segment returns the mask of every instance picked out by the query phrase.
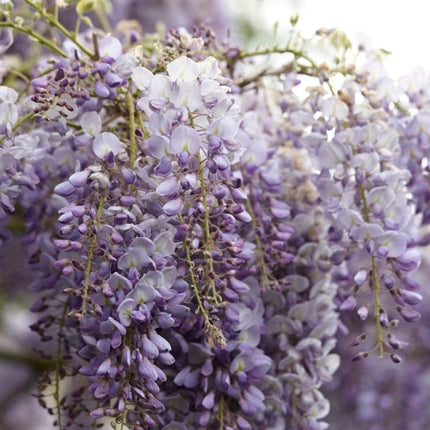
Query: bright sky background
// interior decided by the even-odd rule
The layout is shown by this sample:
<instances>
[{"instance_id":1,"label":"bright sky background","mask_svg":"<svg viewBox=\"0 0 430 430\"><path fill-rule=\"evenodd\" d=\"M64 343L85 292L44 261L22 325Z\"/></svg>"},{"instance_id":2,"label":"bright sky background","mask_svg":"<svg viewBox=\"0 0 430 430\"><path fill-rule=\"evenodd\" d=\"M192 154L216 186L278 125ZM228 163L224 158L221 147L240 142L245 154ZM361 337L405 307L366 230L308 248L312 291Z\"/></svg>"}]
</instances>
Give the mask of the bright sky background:
<instances>
[{"instance_id":1,"label":"bright sky background","mask_svg":"<svg viewBox=\"0 0 430 430\"><path fill-rule=\"evenodd\" d=\"M264 20L265 25L270 29L277 20L279 24L279 34L289 26L289 16L296 14L300 14L299 28L305 33L312 33L317 29L323 27L328 28L335 27L344 30L352 41L357 40L355 36L361 34L372 40L374 48L383 48L393 53L385 62L393 78L409 72L415 67L420 66L430 71L430 3L426 0L282 0L258 0L256 4L251 6L251 0L237 2L244 8L236 9L237 13L244 13Z\"/></svg>"}]
</instances>

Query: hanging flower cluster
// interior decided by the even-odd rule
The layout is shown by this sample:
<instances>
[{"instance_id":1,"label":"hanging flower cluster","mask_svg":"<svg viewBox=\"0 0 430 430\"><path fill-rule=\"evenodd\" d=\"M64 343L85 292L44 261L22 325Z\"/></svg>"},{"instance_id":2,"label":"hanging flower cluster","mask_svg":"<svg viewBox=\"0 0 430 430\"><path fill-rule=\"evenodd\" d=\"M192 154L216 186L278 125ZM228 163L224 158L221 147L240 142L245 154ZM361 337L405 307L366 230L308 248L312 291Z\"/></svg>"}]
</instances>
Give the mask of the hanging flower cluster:
<instances>
[{"instance_id":1,"label":"hanging flower cluster","mask_svg":"<svg viewBox=\"0 0 430 430\"><path fill-rule=\"evenodd\" d=\"M112 34L94 28L79 34L79 24L94 5L81 0L76 9L79 15L76 33L58 22L55 6L24 0L39 20L58 34L55 40L15 16L9 2L0 2L3 14L1 43L6 50L13 41L12 31L27 34L44 46L43 56L17 79L7 67L0 91L0 245L7 248L13 221L26 226L23 240L32 274L29 287L35 296L31 310L39 315L30 328L41 337L37 349L49 368L39 379L37 398L59 429L111 425L116 428L145 429L325 429L330 405L322 390L341 364L335 350L337 329L346 330L339 311L357 310L350 326L354 334L353 346L362 348L351 360L388 355L395 364L401 361L399 351L408 345L396 335L400 319L413 323L421 318L415 307L422 299L414 273L421 263L418 247L429 242L420 229L428 223L428 99L420 89L398 87L391 81L374 79L370 66L316 64L300 45L306 42L295 33L290 45L249 52L218 42L213 32L202 24L192 35L183 30L172 30L157 42L126 22ZM292 59L279 69L258 69L257 57L280 53ZM317 33L321 43L351 49L339 33L324 30ZM398 89L387 95L389 84Z\"/></svg>"}]
</instances>

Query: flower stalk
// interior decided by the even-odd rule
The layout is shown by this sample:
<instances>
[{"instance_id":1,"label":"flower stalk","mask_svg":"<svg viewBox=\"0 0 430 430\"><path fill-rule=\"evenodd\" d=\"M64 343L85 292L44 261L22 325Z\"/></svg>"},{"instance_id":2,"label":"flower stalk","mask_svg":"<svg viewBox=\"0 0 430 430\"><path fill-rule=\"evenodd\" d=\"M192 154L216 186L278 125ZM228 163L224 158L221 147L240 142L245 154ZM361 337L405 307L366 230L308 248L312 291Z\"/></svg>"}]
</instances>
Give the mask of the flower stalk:
<instances>
[{"instance_id":1,"label":"flower stalk","mask_svg":"<svg viewBox=\"0 0 430 430\"><path fill-rule=\"evenodd\" d=\"M376 325L378 354L381 359L384 355L383 328L380 321L380 312L381 308L380 299L379 295L380 291L379 281L377 273L376 260L374 255L371 256L371 262L372 276L374 295L374 308L375 306L374 314ZM366 223L370 223L369 208L368 210L367 200L364 187L360 185L360 192L363 205L363 209L364 219Z\"/></svg>"},{"instance_id":2,"label":"flower stalk","mask_svg":"<svg viewBox=\"0 0 430 430\"><path fill-rule=\"evenodd\" d=\"M91 269L93 262L95 249L97 245L97 232L92 232L92 237L89 250L85 272L85 277L83 293L82 302L82 315L85 315L87 308L87 303L90 280ZM101 217L105 198L103 193L100 197L99 203L97 209L96 217L94 225L98 228L101 222Z\"/></svg>"}]
</instances>

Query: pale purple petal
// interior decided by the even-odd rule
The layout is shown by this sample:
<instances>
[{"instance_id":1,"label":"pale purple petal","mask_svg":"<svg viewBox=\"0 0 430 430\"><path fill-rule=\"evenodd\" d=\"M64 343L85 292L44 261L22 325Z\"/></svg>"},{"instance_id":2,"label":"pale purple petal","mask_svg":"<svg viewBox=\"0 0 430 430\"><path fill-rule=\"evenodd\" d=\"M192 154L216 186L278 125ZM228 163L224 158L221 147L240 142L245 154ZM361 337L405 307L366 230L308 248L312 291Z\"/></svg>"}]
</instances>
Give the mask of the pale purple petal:
<instances>
[{"instance_id":1,"label":"pale purple petal","mask_svg":"<svg viewBox=\"0 0 430 430\"><path fill-rule=\"evenodd\" d=\"M62 196L66 196L70 195L75 191L75 187L68 181L64 181L66 182L62 182L56 186L55 185L54 192Z\"/></svg>"},{"instance_id":2,"label":"pale purple petal","mask_svg":"<svg viewBox=\"0 0 430 430\"><path fill-rule=\"evenodd\" d=\"M111 152L116 155L122 151L121 143L117 137L117 136L112 133L108 132L104 132L99 135L95 139L93 143L93 150L96 156L103 159Z\"/></svg>"},{"instance_id":3,"label":"pale purple petal","mask_svg":"<svg viewBox=\"0 0 430 430\"><path fill-rule=\"evenodd\" d=\"M96 112L92 111L93 112L86 112L81 116L80 120L80 124L84 132L88 133L90 136L94 137L98 136L101 132L102 128L102 123L100 115Z\"/></svg>"},{"instance_id":4,"label":"pale purple petal","mask_svg":"<svg viewBox=\"0 0 430 430\"><path fill-rule=\"evenodd\" d=\"M99 40L99 54L101 58L109 57L115 60L119 58L122 53L122 47L121 42L117 39L111 36L107 36Z\"/></svg>"},{"instance_id":5,"label":"pale purple petal","mask_svg":"<svg viewBox=\"0 0 430 430\"><path fill-rule=\"evenodd\" d=\"M78 188L83 186L87 183L88 175L89 177L89 173L88 169L83 171L74 173L69 177L69 181L74 187Z\"/></svg>"},{"instance_id":6,"label":"pale purple petal","mask_svg":"<svg viewBox=\"0 0 430 430\"><path fill-rule=\"evenodd\" d=\"M173 196L177 191L179 186L178 181L176 178L171 178L166 180L159 184L156 190L156 191L159 195L164 197Z\"/></svg>"},{"instance_id":7,"label":"pale purple petal","mask_svg":"<svg viewBox=\"0 0 430 430\"><path fill-rule=\"evenodd\" d=\"M192 81L198 78L200 72L199 67L196 62L189 58L184 56L182 56L173 61L167 65L167 72L170 78L174 81L180 80L186 82Z\"/></svg>"},{"instance_id":8,"label":"pale purple petal","mask_svg":"<svg viewBox=\"0 0 430 430\"><path fill-rule=\"evenodd\" d=\"M389 250L387 256L396 258L401 256L406 251L407 245L407 237L405 234L393 231L388 231L378 238L380 245L385 247Z\"/></svg>"},{"instance_id":9,"label":"pale purple petal","mask_svg":"<svg viewBox=\"0 0 430 430\"><path fill-rule=\"evenodd\" d=\"M142 91L148 88L150 85L153 75L149 70L143 67L136 67L132 69L132 79L137 88Z\"/></svg>"},{"instance_id":10,"label":"pale purple petal","mask_svg":"<svg viewBox=\"0 0 430 430\"><path fill-rule=\"evenodd\" d=\"M191 154L196 154L200 150L201 144L200 138L196 130L190 127L184 125L180 125L173 130L171 137L170 143L170 147L173 153L180 154L183 150Z\"/></svg>"},{"instance_id":11,"label":"pale purple petal","mask_svg":"<svg viewBox=\"0 0 430 430\"><path fill-rule=\"evenodd\" d=\"M136 303L133 299L129 298L126 298L118 307L118 313L121 324L126 327L130 325L131 321L130 313L136 308Z\"/></svg>"},{"instance_id":12,"label":"pale purple petal","mask_svg":"<svg viewBox=\"0 0 430 430\"><path fill-rule=\"evenodd\" d=\"M343 311L349 311L354 309L356 305L356 300L355 296L351 295L344 301L342 303L340 307L340 310Z\"/></svg>"},{"instance_id":13,"label":"pale purple petal","mask_svg":"<svg viewBox=\"0 0 430 430\"><path fill-rule=\"evenodd\" d=\"M172 216L176 215L181 211L183 204L182 199L175 199L170 201L163 206L163 210L166 215Z\"/></svg>"}]
</instances>

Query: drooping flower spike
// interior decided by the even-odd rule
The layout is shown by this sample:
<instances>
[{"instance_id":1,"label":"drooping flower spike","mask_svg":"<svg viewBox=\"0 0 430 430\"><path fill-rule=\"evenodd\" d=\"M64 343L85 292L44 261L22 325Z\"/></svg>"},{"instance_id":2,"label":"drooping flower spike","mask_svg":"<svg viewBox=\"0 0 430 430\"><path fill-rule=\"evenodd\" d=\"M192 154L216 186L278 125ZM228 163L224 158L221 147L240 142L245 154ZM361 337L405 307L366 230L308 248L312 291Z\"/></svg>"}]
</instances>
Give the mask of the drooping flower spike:
<instances>
[{"instance_id":1,"label":"drooping flower spike","mask_svg":"<svg viewBox=\"0 0 430 430\"><path fill-rule=\"evenodd\" d=\"M352 350L339 349L353 361L365 363L378 355L397 365L407 344L397 332L400 319L409 323L419 321L420 286L414 275L422 260L417 246L429 243L419 228L427 224L428 180L427 97L423 89L397 90L409 98L403 110L395 92L388 95L368 70L335 62L319 65L305 52L291 46L248 52L219 41L207 26L196 27L193 35L180 28L155 41L128 22L110 33L94 29L75 34L59 23L47 4L24 0L36 15L36 28L14 19L8 2L3 2L5 32L0 44L6 50L11 43L11 30L28 34L46 49L33 68L25 85L10 78L0 89L0 244L7 250L8 232L16 219L25 226L24 240L33 276L29 288L36 296L31 310L39 316L30 328L40 336L39 351L49 368L39 380L37 397L60 429L112 425L120 429L285 429L325 429L330 406L324 390L341 363L335 350L337 331L346 332L347 311L351 311ZM283 68L255 71L254 57L282 52L289 59ZM78 2L78 27L94 4ZM320 30L316 36L321 43L333 43L333 32ZM52 39L38 29L45 22L57 36Z\"/></svg>"}]
</instances>

